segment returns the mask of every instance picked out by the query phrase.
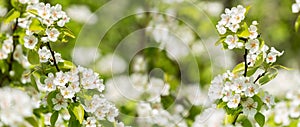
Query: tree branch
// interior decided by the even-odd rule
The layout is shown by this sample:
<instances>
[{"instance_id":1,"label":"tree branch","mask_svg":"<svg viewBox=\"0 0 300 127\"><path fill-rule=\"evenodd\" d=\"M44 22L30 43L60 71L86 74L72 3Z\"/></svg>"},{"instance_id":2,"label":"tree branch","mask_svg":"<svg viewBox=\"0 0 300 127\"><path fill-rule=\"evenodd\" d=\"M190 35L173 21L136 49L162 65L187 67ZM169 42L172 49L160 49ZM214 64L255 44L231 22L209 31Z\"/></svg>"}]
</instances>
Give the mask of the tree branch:
<instances>
[{"instance_id":1,"label":"tree branch","mask_svg":"<svg viewBox=\"0 0 300 127\"><path fill-rule=\"evenodd\" d=\"M247 71L248 67L247 58L248 51L249 50L245 49L244 59L245 63L244 62L245 66L244 77L248 76L247 75Z\"/></svg>"},{"instance_id":2,"label":"tree branch","mask_svg":"<svg viewBox=\"0 0 300 127\"><path fill-rule=\"evenodd\" d=\"M54 66L55 66L57 71L59 72L60 70L57 64L54 51L52 49L49 42L47 42L47 45L51 53L53 60Z\"/></svg>"},{"instance_id":3,"label":"tree branch","mask_svg":"<svg viewBox=\"0 0 300 127\"><path fill-rule=\"evenodd\" d=\"M259 75L258 76L255 80L254 83L255 83L262 77L266 74L266 70L265 72Z\"/></svg>"}]
</instances>

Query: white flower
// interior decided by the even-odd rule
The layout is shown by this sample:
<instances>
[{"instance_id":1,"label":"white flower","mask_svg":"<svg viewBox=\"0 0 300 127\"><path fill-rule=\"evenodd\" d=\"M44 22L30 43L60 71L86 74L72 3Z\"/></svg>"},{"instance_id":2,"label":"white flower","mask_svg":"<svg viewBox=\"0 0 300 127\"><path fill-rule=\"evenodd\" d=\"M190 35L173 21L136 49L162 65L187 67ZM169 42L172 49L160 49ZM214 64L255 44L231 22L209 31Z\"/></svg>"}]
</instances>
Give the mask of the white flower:
<instances>
[{"instance_id":1,"label":"white flower","mask_svg":"<svg viewBox=\"0 0 300 127\"><path fill-rule=\"evenodd\" d=\"M11 53L12 52L14 48L13 45L13 41L11 36L9 37L7 37L9 38L3 41L2 50L3 51L7 54Z\"/></svg>"},{"instance_id":2,"label":"white flower","mask_svg":"<svg viewBox=\"0 0 300 127\"><path fill-rule=\"evenodd\" d=\"M23 126L26 122L24 118L29 117L33 115L33 107L35 102L23 91L20 90L7 87L3 87L5 88L0 88L0 95L2 96L0 100L0 121L5 125L11 126L14 127L18 125L19 124L23 124Z\"/></svg>"},{"instance_id":3,"label":"white flower","mask_svg":"<svg viewBox=\"0 0 300 127\"><path fill-rule=\"evenodd\" d=\"M225 34L227 30L226 29L223 25L219 24L217 26L216 24L217 31L218 29L219 34L224 35Z\"/></svg>"},{"instance_id":4,"label":"white flower","mask_svg":"<svg viewBox=\"0 0 300 127\"><path fill-rule=\"evenodd\" d=\"M228 44L228 48L231 49L236 48L240 48L244 45L242 44L244 43L238 42L239 40L237 36L237 35L232 36L234 35L228 35L225 40L225 43Z\"/></svg>"},{"instance_id":5,"label":"white flower","mask_svg":"<svg viewBox=\"0 0 300 127\"><path fill-rule=\"evenodd\" d=\"M69 79L67 74L66 74L61 71L60 72L56 72L56 76L54 80L53 81L54 84L58 86L65 86L66 84L67 82L68 84L68 79Z\"/></svg>"},{"instance_id":6,"label":"white flower","mask_svg":"<svg viewBox=\"0 0 300 127\"><path fill-rule=\"evenodd\" d=\"M294 13L298 13L300 10L300 1L298 0L296 0L296 4L295 2L292 6L292 12Z\"/></svg>"},{"instance_id":7,"label":"white flower","mask_svg":"<svg viewBox=\"0 0 300 127\"><path fill-rule=\"evenodd\" d=\"M55 98L52 98L52 101L54 106L54 110L57 110L58 111L62 109L62 108L66 108L68 105L66 101L63 97L62 95L58 94L57 93Z\"/></svg>"},{"instance_id":8,"label":"white flower","mask_svg":"<svg viewBox=\"0 0 300 127\"><path fill-rule=\"evenodd\" d=\"M284 52L285 51L280 52L278 51L273 47L271 47L271 49L267 56L266 61L268 63L273 63L277 60L276 59L277 56L281 56Z\"/></svg>"},{"instance_id":9,"label":"white flower","mask_svg":"<svg viewBox=\"0 0 300 127\"><path fill-rule=\"evenodd\" d=\"M247 61L248 67L250 67L254 66L257 56L256 54L249 54L251 53L247 54Z\"/></svg>"},{"instance_id":10,"label":"white flower","mask_svg":"<svg viewBox=\"0 0 300 127\"><path fill-rule=\"evenodd\" d=\"M208 94L209 99L212 101L214 101L223 97L222 90L223 90L223 86L214 85L212 84L209 89Z\"/></svg>"},{"instance_id":11,"label":"white flower","mask_svg":"<svg viewBox=\"0 0 300 127\"><path fill-rule=\"evenodd\" d=\"M113 105L111 106L110 107L107 113L107 120L111 122L114 122L115 120L115 116L116 118L119 114L119 112L117 108Z\"/></svg>"},{"instance_id":12,"label":"white flower","mask_svg":"<svg viewBox=\"0 0 300 127\"><path fill-rule=\"evenodd\" d=\"M5 59L9 58L8 57L8 54L1 50L0 51L0 60Z\"/></svg>"},{"instance_id":13,"label":"white flower","mask_svg":"<svg viewBox=\"0 0 300 127\"><path fill-rule=\"evenodd\" d=\"M72 91L76 92L76 93L80 91L81 90L79 86L79 82L71 82L68 87L71 87L69 88L73 90Z\"/></svg>"},{"instance_id":14,"label":"white flower","mask_svg":"<svg viewBox=\"0 0 300 127\"><path fill-rule=\"evenodd\" d=\"M44 47L41 48L43 49L39 49L38 54L39 52L40 62L44 63L49 61L48 60L51 58L51 54L50 49L49 51L45 45Z\"/></svg>"},{"instance_id":15,"label":"white flower","mask_svg":"<svg viewBox=\"0 0 300 127\"><path fill-rule=\"evenodd\" d=\"M46 32L45 30L48 39L53 42L57 41L57 39L60 34L60 32L55 28L51 28L53 29L46 29Z\"/></svg>"},{"instance_id":16,"label":"white flower","mask_svg":"<svg viewBox=\"0 0 300 127\"><path fill-rule=\"evenodd\" d=\"M247 83L247 85L248 85L245 91L245 96L250 97L251 97L258 93L259 91L259 86L258 85L251 82Z\"/></svg>"},{"instance_id":17,"label":"white flower","mask_svg":"<svg viewBox=\"0 0 300 127\"><path fill-rule=\"evenodd\" d=\"M224 102L228 102L232 95L232 91L223 89L222 94L223 92L224 97L223 95L222 100Z\"/></svg>"},{"instance_id":18,"label":"white flower","mask_svg":"<svg viewBox=\"0 0 300 127\"><path fill-rule=\"evenodd\" d=\"M253 39L249 39L247 43L245 44L245 48L248 49L251 54L256 53L259 49L259 40L258 39L254 39L253 41Z\"/></svg>"},{"instance_id":19,"label":"white flower","mask_svg":"<svg viewBox=\"0 0 300 127\"><path fill-rule=\"evenodd\" d=\"M257 31L257 27L254 25L250 25L248 29L249 33L250 33L249 37L250 39L254 39L257 38L258 34Z\"/></svg>"},{"instance_id":20,"label":"white flower","mask_svg":"<svg viewBox=\"0 0 300 127\"><path fill-rule=\"evenodd\" d=\"M230 30L235 33L237 32L237 31L240 27L240 25L238 24L229 24L228 26L229 30Z\"/></svg>"},{"instance_id":21,"label":"white flower","mask_svg":"<svg viewBox=\"0 0 300 127\"><path fill-rule=\"evenodd\" d=\"M97 120L93 117L88 117L87 119L83 121L83 125L86 127L97 127L97 123L96 125Z\"/></svg>"},{"instance_id":22,"label":"white flower","mask_svg":"<svg viewBox=\"0 0 300 127\"><path fill-rule=\"evenodd\" d=\"M51 7L50 11L51 15L51 18L54 20L56 20L62 17L62 9L61 11L62 7L60 4L56 4L56 5Z\"/></svg>"},{"instance_id":23,"label":"white flower","mask_svg":"<svg viewBox=\"0 0 300 127\"><path fill-rule=\"evenodd\" d=\"M61 95L65 98L69 98L70 99L74 97L75 93L75 91L72 91L74 90L70 87L68 87L62 86L60 89L60 91Z\"/></svg>"},{"instance_id":24,"label":"white flower","mask_svg":"<svg viewBox=\"0 0 300 127\"><path fill-rule=\"evenodd\" d=\"M28 17L22 18L18 18L18 26L25 29L29 28L30 24L31 24L31 20L29 20L29 15Z\"/></svg>"},{"instance_id":25,"label":"white flower","mask_svg":"<svg viewBox=\"0 0 300 127\"><path fill-rule=\"evenodd\" d=\"M230 97L228 102L227 105L229 108L234 108L238 107L238 106L240 102L241 97L240 96L239 94L237 94L233 95L232 97Z\"/></svg>"},{"instance_id":26,"label":"white flower","mask_svg":"<svg viewBox=\"0 0 300 127\"><path fill-rule=\"evenodd\" d=\"M255 101L251 98L247 98L247 100L242 102L241 105L242 103L243 109L243 114L247 115L248 116L253 118L254 116L257 112L257 111L256 109L258 104L256 103L258 102L253 102Z\"/></svg>"},{"instance_id":27,"label":"white flower","mask_svg":"<svg viewBox=\"0 0 300 127\"><path fill-rule=\"evenodd\" d=\"M54 75L51 73L49 73L47 78L44 80L45 84L45 87L46 91L52 91L56 89L56 87L53 82L54 78Z\"/></svg>"},{"instance_id":28,"label":"white flower","mask_svg":"<svg viewBox=\"0 0 300 127\"><path fill-rule=\"evenodd\" d=\"M62 17L57 23L58 26L62 27L66 24L64 23L68 23L70 19L65 13L66 12L62 12Z\"/></svg>"},{"instance_id":29,"label":"white flower","mask_svg":"<svg viewBox=\"0 0 300 127\"><path fill-rule=\"evenodd\" d=\"M38 43L38 39L33 35L26 35L24 38L24 46L29 49L34 49L35 45Z\"/></svg>"},{"instance_id":30,"label":"white flower","mask_svg":"<svg viewBox=\"0 0 300 127\"><path fill-rule=\"evenodd\" d=\"M42 17L44 19L49 19L51 15L50 12L50 4L47 3L46 5L43 3L38 3L40 4L36 6L38 6L37 9L39 10L37 10L40 17Z\"/></svg>"},{"instance_id":31,"label":"white flower","mask_svg":"<svg viewBox=\"0 0 300 127\"><path fill-rule=\"evenodd\" d=\"M21 62L23 58L24 57L26 56L23 55L22 46L20 45L21 44L17 45L13 55L13 58L20 63L21 63Z\"/></svg>"},{"instance_id":32,"label":"white flower","mask_svg":"<svg viewBox=\"0 0 300 127\"><path fill-rule=\"evenodd\" d=\"M246 79L244 77L240 77L236 79L235 79L233 83L232 90L236 92L234 93L240 93L246 90L247 86L245 82Z\"/></svg>"},{"instance_id":33,"label":"white flower","mask_svg":"<svg viewBox=\"0 0 300 127\"><path fill-rule=\"evenodd\" d=\"M28 3L28 0L18 0L21 4L25 4Z\"/></svg>"},{"instance_id":34,"label":"white flower","mask_svg":"<svg viewBox=\"0 0 300 127\"><path fill-rule=\"evenodd\" d=\"M266 104L268 108L271 108L272 105L275 105L274 97L272 96L267 92L265 92L263 98L262 96L262 101Z\"/></svg>"}]
</instances>

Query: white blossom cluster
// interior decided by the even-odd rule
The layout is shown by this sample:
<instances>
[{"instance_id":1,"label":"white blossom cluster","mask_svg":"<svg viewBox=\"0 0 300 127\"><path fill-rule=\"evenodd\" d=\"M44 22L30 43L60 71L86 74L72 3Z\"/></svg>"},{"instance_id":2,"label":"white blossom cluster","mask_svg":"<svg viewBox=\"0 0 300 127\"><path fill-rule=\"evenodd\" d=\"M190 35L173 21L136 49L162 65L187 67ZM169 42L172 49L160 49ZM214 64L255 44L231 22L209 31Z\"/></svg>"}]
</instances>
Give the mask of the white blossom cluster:
<instances>
[{"instance_id":1,"label":"white blossom cluster","mask_svg":"<svg viewBox=\"0 0 300 127\"><path fill-rule=\"evenodd\" d=\"M288 92L287 93L285 97L286 99L280 102L279 102L275 105L274 112L274 122L283 126L288 126L292 123L292 119L299 119L300 115L300 90L292 90ZM300 122L299 121L297 126L300 126Z\"/></svg>"},{"instance_id":2,"label":"white blossom cluster","mask_svg":"<svg viewBox=\"0 0 300 127\"><path fill-rule=\"evenodd\" d=\"M285 52L281 52L277 51L273 46L269 51L269 47L265 44L261 42L260 42L257 30L257 25L258 25L257 21L253 21L251 25L250 25L248 29L249 35L245 38L246 37L242 37L246 40L241 40L241 37L240 39L238 33L241 28L241 27L240 23L244 20L246 11L246 10L247 9L240 5L237 6L230 9L226 8L224 14L221 14L221 19L216 26L217 30L218 30L219 34L223 35L227 33L228 33L224 41L228 46L228 49L240 48L244 48L243 47L249 51L247 54L247 63L249 67L255 66L254 65L258 57L262 52L263 58L264 59L265 59L267 63L272 63L276 62L276 57L282 56L281 55Z\"/></svg>"},{"instance_id":3,"label":"white blossom cluster","mask_svg":"<svg viewBox=\"0 0 300 127\"><path fill-rule=\"evenodd\" d=\"M85 105L84 107L85 111L92 114L92 116L88 117L86 121L93 121L94 118L95 122L97 120L105 120L105 117L108 121L113 122L115 122L115 116L116 118L119 114L119 113L118 109L115 106L115 105L110 102L109 101L105 99L103 95L94 95L91 100L89 100L85 101ZM96 124L96 122L93 123Z\"/></svg>"},{"instance_id":4,"label":"white blossom cluster","mask_svg":"<svg viewBox=\"0 0 300 127\"><path fill-rule=\"evenodd\" d=\"M244 77L241 75L236 75L228 71L222 75L219 75L214 78L211 83L208 93L209 98L213 101L215 101L219 99L223 102L226 102L227 107L230 108L234 109L238 107L240 105L242 105L244 114L250 116L254 116L257 111L256 108L257 108L257 104L252 97L260 92L260 88L259 84L255 83L253 77ZM263 102L268 106L274 105L274 98L269 95L270 94L265 94L265 95L262 100L266 100Z\"/></svg>"},{"instance_id":5,"label":"white blossom cluster","mask_svg":"<svg viewBox=\"0 0 300 127\"><path fill-rule=\"evenodd\" d=\"M226 8L224 14L221 14L221 18L223 18L218 22L217 26L216 24L217 29L221 35L225 34L227 32L237 33L238 29L240 28L240 24L245 17L246 10L243 6L239 5L236 7L234 7L230 9Z\"/></svg>"},{"instance_id":6,"label":"white blossom cluster","mask_svg":"<svg viewBox=\"0 0 300 127\"><path fill-rule=\"evenodd\" d=\"M74 68L70 71L66 72L59 71L61 72L56 72L55 75L53 73L49 73L47 78L44 80L44 84L40 84L40 89L46 91L50 92L55 90L59 88L61 95L57 95L56 99L59 99L63 97L65 99L69 99L74 97L76 93L80 92L82 88L83 89L96 89L100 92L102 92L103 91L105 87L102 79L99 79L99 74L90 69L84 68L80 66L76 67L78 68Z\"/></svg>"},{"instance_id":7,"label":"white blossom cluster","mask_svg":"<svg viewBox=\"0 0 300 127\"><path fill-rule=\"evenodd\" d=\"M2 45L2 49L0 49L0 60L5 59L7 59L9 54L13 52L14 48L13 44L13 40L12 36L7 35L7 39L4 40Z\"/></svg>"},{"instance_id":8,"label":"white blossom cluster","mask_svg":"<svg viewBox=\"0 0 300 127\"><path fill-rule=\"evenodd\" d=\"M51 66L52 65L54 64L54 60L52 56L51 51L45 46L44 46L38 50L38 52L40 60L41 63L45 63L50 62ZM63 62L65 61L61 58L61 54L54 51L52 52L54 52L54 56L56 61L56 63Z\"/></svg>"},{"instance_id":9,"label":"white blossom cluster","mask_svg":"<svg viewBox=\"0 0 300 127\"><path fill-rule=\"evenodd\" d=\"M292 6L292 12L294 13L298 13L300 10L300 0L295 0L296 2L297 3L293 3Z\"/></svg>"},{"instance_id":10,"label":"white blossom cluster","mask_svg":"<svg viewBox=\"0 0 300 127\"><path fill-rule=\"evenodd\" d=\"M0 89L0 95L2 96L0 100L0 126L9 125L7 126L12 126L25 125L29 126L29 123L26 123L24 119L25 117L29 117L33 115L33 111L34 105L29 95L28 95L24 92L20 90L7 87L5 87Z\"/></svg>"},{"instance_id":11,"label":"white blossom cluster","mask_svg":"<svg viewBox=\"0 0 300 127\"><path fill-rule=\"evenodd\" d=\"M181 106L183 105L179 105L175 106L175 110L173 114L172 114L168 111L164 109L160 103L156 103L140 102L137 106L137 111L139 118L137 121L142 125L148 125L149 127L153 125L156 125L166 127L187 127L187 124L185 120L184 121L182 116L185 111L184 112L184 107Z\"/></svg>"},{"instance_id":12,"label":"white blossom cluster","mask_svg":"<svg viewBox=\"0 0 300 127\"><path fill-rule=\"evenodd\" d=\"M34 49L36 45L39 41L39 38L34 34L39 34L40 30L31 31L30 29L30 25L31 25L34 19L38 19L39 22L46 26L45 32L45 36L41 37L41 41L44 42L55 42L57 41L60 34L59 30L55 27L59 26L60 27L64 27L65 23L68 23L70 19L62 9L61 5L59 4L54 5L56 6L51 6L49 3L45 4L46 3L41 3L40 4L38 0L30 0L32 1L26 0L20 0L19 2L23 4L28 4L26 10L30 12L36 11L36 15L32 13L27 13L26 17L20 18L18 18L18 26L22 28L26 29L26 36L24 36L24 46L29 49Z\"/></svg>"}]
</instances>

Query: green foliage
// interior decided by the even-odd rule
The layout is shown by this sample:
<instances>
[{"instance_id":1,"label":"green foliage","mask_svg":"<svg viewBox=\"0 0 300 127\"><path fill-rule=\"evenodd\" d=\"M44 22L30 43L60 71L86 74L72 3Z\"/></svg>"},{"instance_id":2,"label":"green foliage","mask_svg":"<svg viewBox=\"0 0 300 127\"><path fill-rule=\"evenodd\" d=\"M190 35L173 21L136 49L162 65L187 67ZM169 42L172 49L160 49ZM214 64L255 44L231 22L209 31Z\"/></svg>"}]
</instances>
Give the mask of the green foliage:
<instances>
[{"instance_id":1,"label":"green foliage","mask_svg":"<svg viewBox=\"0 0 300 127\"><path fill-rule=\"evenodd\" d=\"M59 115L59 112L58 111L54 111L51 116L50 119L51 126L54 127Z\"/></svg>"},{"instance_id":2,"label":"green foliage","mask_svg":"<svg viewBox=\"0 0 300 127\"><path fill-rule=\"evenodd\" d=\"M39 55L36 51L32 50L28 50L27 55L27 56L29 63L35 65L40 63L39 59Z\"/></svg>"},{"instance_id":3,"label":"green foliage","mask_svg":"<svg viewBox=\"0 0 300 127\"><path fill-rule=\"evenodd\" d=\"M297 33L300 25L300 14L297 18L297 20L295 22L295 30Z\"/></svg>"},{"instance_id":4,"label":"green foliage","mask_svg":"<svg viewBox=\"0 0 300 127\"><path fill-rule=\"evenodd\" d=\"M265 123L265 117L262 113L258 112L257 112L254 117L256 121L260 126L261 127L263 127Z\"/></svg>"},{"instance_id":5,"label":"green foliage","mask_svg":"<svg viewBox=\"0 0 300 127\"><path fill-rule=\"evenodd\" d=\"M38 121L33 117L28 117L24 119L29 122L33 127L39 127Z\"/></svg>"},{"instance_id":6,"label":"green foliage","mask_svg":"<svg viewBox=\"0 0 300 127\"><path fill-rule=\"evenodd\" d=\"M29 27L29 30L34 31L43 31L44 29L44 28L39 20L35 18L34 19L33 17L32 22Z\"/></svg>"},{"instance_id":7,"label":"green foliage","mask_svg":"<svg viewBox=\"0 0 300 127\"><path fill-rule=\"evenodd\" d=\"M18 18L19 16L20 18L20 12L14 9L13 9L9 11L6 16L4 21L5 23L9 23L14 20Z\"/></svg>"},{"instance_id":8,"label":"green foliage","mask_svg":"<svg viewBox=\"0 0 300 127\"><path fill-rule=\"evenodd\" d=\"M84 119L84 109L80 103L71 103L69 106L69 111L72 111L72 113L75 117L77 121L78 121L81 125Z\"/></svg>"},{"instance_id":9,"label":"green foliage","mask_svg":"<svg viewBox=\"0 0 300 127\"><path fill-rule=\"evenodd\" d=\"M245 64L246 63L242 62L238 64L233 68L232 73L237 73L245 70Z\"/></svg>"}]
</instances>

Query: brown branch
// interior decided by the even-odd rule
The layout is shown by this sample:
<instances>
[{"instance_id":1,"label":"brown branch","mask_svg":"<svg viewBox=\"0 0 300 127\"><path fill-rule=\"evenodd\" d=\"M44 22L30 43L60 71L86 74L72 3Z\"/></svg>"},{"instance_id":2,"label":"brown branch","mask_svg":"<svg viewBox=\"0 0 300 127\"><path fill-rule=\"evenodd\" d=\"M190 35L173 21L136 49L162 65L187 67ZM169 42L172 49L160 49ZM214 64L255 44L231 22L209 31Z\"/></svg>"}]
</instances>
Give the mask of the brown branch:
<instances>
[{"instance_id":1,"label":"brown branch","mask_svg":"<svg viewBox=\"0 0 300 127\"><path fill-rule=\"evenodd\" d=\"M244 77L248 76L247 75L247 71L248 67L247 58L248 51L249 50L245 49L244 59L245 63L244 62L245 66Z\"/></svg>"},{"instance_id":2,"label":"brown branch","mask_svg":"<svg viewBox=\"0 0 300 127\"><path fill-rule=\"evenodd\" d=\"M54 51L52 49L49 42L47 42L47 45L51 53L53 59L54 65L55 66L57 71L59 72L60 70L57 64Z\"/></svg>"},{"instance_id":3,"label":"brown branch","mask_svg":"<svg viewBox=\"0 0 300 127\"><path fill-rule=\"evenodd\" d=\"M266 74L266 70L265 72L259 75L258 76L255 80L254 83L255 83L262 77Z\"/></svg>"}]
</instances>

